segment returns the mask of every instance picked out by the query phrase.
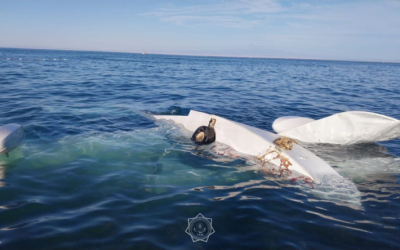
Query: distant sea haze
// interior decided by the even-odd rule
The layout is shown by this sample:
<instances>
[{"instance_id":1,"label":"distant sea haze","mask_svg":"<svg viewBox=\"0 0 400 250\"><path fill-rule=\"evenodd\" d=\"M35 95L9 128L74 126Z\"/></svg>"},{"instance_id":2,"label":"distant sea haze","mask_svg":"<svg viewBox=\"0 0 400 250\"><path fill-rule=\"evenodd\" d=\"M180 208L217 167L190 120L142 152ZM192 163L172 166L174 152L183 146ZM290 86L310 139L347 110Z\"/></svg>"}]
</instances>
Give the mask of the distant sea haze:
<instances>
[{"instance_id":1,"label":"distant sea haze","mask_svg":"<svg viewBox=\"0 0 400 250\"><path fill-rule=\"evenodd\" d=\"M99 53L113 53L136 54L144 54L142 55L150 54L155 55L178 56L210 57L237 58L244 58L267 59L281 59L304 60L311 60L334 61L366 62L391 63L400 63L400 61L396 60L358 59L360 58L345 59L341 59L326 57L315 57L304 54L294 53L286 51L276 50L263 50L263 53L257 54L252 53L244 51L240 52L234 50L228 51L223 51L219 50L212 53L207 53L191 51L182 52L154 50L150 51L133 51L129 52L123 51L91 51L75 49L66 49L62 50L45 48L12 48L0 47L0 49L7 50L32 50L51 51L74 52Z\"/></svg>"}]
</instances>

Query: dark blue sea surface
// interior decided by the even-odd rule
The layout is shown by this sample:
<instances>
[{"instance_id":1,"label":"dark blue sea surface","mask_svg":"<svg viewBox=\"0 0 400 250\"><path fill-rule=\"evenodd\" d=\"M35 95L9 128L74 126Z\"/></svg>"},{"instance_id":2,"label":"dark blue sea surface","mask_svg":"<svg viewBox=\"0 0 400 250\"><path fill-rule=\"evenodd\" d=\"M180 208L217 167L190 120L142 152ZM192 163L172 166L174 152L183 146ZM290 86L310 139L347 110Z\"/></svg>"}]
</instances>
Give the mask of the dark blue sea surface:
<instances>
[{"instance_id":1,"label":"dark blue sea surface","mask_svg":"<svg viewBox=\"0 0 400 250\"><path fill-rule=\"evenodd\" d=\"M198 148L189 141L190 133L170 123L154 121L152 114L187 115L191 109L214 114L272 132L271 124L277 117L290 115L322 118L341 111L358 110L374 112L400 119L400 64L360 62L205 57L67 51L0 49L0 125L18 123L24 126L26 134L25 144L7 156L0 154L0 249L287 249L400 249L400 139L382 143L351 146L309 145L309 149L332 165L338 173L355 183L360 194L358 203L337 199L330 195L322 195L308 187L292 183L286 179L266 175L246 159L213 154L208 147ZM189 220L200 213L211 220L215 231L206 242L194 242L185 232Z\"/></svg>"}]
</instances>

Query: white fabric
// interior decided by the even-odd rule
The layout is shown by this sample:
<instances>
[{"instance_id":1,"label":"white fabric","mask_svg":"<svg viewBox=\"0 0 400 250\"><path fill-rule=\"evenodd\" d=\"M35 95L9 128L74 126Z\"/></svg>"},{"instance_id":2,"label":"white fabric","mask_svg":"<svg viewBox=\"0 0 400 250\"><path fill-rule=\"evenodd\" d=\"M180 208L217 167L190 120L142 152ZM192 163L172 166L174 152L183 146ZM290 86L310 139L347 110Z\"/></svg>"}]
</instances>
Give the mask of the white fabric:
<instances>
[{"instance_id":1,"label":"white fabric","mask_svg":"<svg viewBox=\"0 0 400 250\"><path fill-rule=\"evenodd\" d=\"M394 139L400 137L400 121L393 118L369 112L355 111L339 113L319 120L312 121L308 123L285 131L278 134L305 142L314 143L320 143L341 144L345 145L352 144L382 141Z\"/></svg>"}]
</instances>

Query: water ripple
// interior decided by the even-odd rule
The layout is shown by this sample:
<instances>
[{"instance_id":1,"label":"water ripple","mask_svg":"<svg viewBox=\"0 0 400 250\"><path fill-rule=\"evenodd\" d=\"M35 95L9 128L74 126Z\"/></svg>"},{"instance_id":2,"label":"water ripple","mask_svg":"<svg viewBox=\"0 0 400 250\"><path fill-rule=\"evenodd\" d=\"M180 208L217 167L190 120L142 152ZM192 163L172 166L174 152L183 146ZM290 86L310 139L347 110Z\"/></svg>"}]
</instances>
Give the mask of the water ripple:
<instances>
[{"instance_id":1,"label":"water ripple","mask_svg":"<svg viewBox=\"0 0 400 250\"><path fill-rule=\"evenodd\" d=\"M204 249L399 249L400 217L400 145L398 140L376 144L349 146L303 145L332 165L343 176L355 184L360 192L358 202L336 196L317 186L314 190L286 178L264 174L255 160L223 148L197 147L190 142L190 133L172 123L155 123L152 114L186 115L193 109L222 116L235 121L268 130L276 117L292 115L305 116L316 119L347 110L364 110L400 118L398 81L400 74L400 64L299 60L191 57L179 56L63 51L0 49L0 61L0 124L15 122L23 125L26 132L26 143L7 157L0 155L0 246L5 249L86 249ZM185 232L189 220L200 213L212 219L215 232L206 243L194 243Z\"/></svg>"}]
</instances>

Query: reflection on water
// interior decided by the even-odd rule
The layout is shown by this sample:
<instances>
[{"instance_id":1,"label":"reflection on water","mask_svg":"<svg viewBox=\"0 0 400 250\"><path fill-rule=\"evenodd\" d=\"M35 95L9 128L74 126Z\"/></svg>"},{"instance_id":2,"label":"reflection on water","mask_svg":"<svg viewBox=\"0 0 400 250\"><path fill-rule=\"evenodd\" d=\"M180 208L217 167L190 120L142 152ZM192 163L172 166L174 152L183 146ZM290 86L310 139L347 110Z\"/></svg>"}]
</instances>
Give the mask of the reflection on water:
<instances>
[{"instance_id":1,"label":"reflection on water","mask_svg":"<svg viewBox=\"0 0 400 250\"><path fill-rule=\"evenodd\" d=\"M340 161L344 162L345 161L363 159L372 158L376 158L395 157L389 154L387 148L383 146L376 143L359 144L351 145L346 145L324 144L313 144L303 143L303 147L304 146L316 152L327 160L331 159L337 162Z\"/></svg>"},{"instance_id":2,"label":"reflection on water","mask_svg":"<svg viewBox=\"0 0 400 250\"><path fill-rule=\"evenodd\" d=\"M339 145L315 144L316 145L308 144L304 144L308 149L318 155L326 161L332 166L334 166L336 171L350 179L358 185L362 185L367 179L375 178L378 182L382 176L389 176L396 179L400 171L400 158L397 157L389 153L385 147L375 143L365 144L347 146ZM387 178L386 177L381 181L386 182Z\"/></svg>"},{"instance_id":3,"label":"reflection on water","mask_svg":"<svg viewBox=\"0 0 400 250\"><path fill-rule=\"evenodd\" d=\"M5 183L1 180L5 179L5 168L0 166L0 187L4 187L5 185Z\"/></svg>"}]
</instances>

